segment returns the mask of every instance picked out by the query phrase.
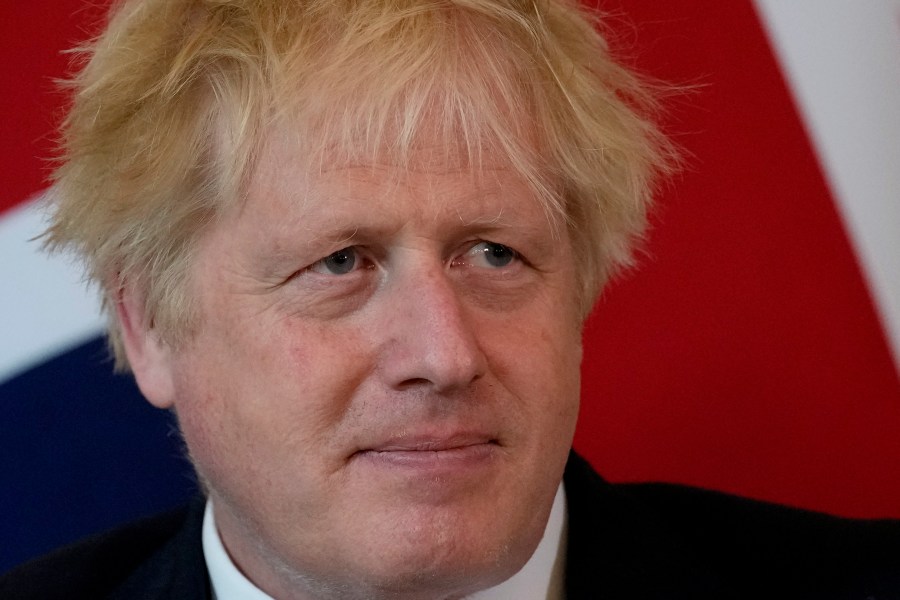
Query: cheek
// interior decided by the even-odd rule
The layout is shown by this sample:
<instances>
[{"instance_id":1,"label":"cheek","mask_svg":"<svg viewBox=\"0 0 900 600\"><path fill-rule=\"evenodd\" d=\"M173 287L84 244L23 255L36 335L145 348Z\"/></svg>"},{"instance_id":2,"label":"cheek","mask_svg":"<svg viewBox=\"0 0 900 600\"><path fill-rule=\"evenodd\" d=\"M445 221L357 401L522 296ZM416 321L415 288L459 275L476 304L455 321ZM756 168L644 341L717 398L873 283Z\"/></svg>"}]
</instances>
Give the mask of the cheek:
<instances>
[{"instance_id":1,"label":"cheek","mask_svg":"<svg viewBox=\"0 0 900 600\"><path fill-rule=\"evenodd\" d=\"M582 350L580 330L575 319L566 314L557 318L547 317L554 313L547 311L538 316L512 318L499 326L481 325L482 340L489 358L494 376L519 401L522 418L531 423L534 431L540 430L550 440L555 435L569 443L577 415L580 393L580 366Z\"/></svg>"},{"instance_id":2,"label":"cheek","mask_svg":"<svg viewBox=\"0 0 900 600\"><path fill-rule=\"evenodd\" d=\"M376 357L372 346L357 329L350 327L311 325L307 322L285 323L279 329L278 356L271 359L274 366L267 373L267 377L276 383L280 380L289 382L291 399L298 411L309 411L313 413L305 416L314 418L312 422L322 421L336 423L343 422L358 400L358 391L372 371Z\"/></svg>"},{"instance_id":3,"label":"cheek","mask_svg":"<svg viewBox=\"0 0 900 600\"><path fill-rule=\"evenodd\" d=\"M326 331L285 320L270 324L257 320L215 324L209 323L179 358L177 412L192 456L209 478L226 477L239 465L245 477L263 477L262 470L284 467L294 470L304 468L303 457L309 457L310 466L317 460L326 468L338 458L339 431L352 407L355 390L364 377L366 360L352 332ZM327 456L313 456L318 452Z\"/></svg>"}]
</instances>

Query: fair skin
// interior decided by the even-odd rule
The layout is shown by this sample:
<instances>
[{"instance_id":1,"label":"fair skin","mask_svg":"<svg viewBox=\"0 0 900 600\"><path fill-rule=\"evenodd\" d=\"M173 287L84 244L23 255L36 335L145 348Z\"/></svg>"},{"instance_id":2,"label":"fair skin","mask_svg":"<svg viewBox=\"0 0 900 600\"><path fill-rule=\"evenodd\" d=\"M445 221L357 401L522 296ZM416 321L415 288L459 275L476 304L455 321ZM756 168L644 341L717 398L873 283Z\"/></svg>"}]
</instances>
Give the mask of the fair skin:
<instances>
[{"instance_id":1,"label":"fair skin","mask_svg":"<svg viewBox=\"0 0 900 600\"><path fill-rule=\"evenodd\" d=\"M565 227L554 229L528 186L501 161L486 161L477 172L424 151L409 169L400 169L389 160L334 166L322 171L304 168L289 141L272 136L260 158L245 202L209 228L200 241L189 275L201 317L195 334L187 344L170 347L143 320L136 290L127 289L119 305L127 353L141 389L152 404L176 409L189 451L210 492L221 537L233 560L253 582L275 598L454 598L500 583L523 566L540 540L570 447L578 408L581 321L576 300L576 262Z\"/></svg>"}]
</instances>

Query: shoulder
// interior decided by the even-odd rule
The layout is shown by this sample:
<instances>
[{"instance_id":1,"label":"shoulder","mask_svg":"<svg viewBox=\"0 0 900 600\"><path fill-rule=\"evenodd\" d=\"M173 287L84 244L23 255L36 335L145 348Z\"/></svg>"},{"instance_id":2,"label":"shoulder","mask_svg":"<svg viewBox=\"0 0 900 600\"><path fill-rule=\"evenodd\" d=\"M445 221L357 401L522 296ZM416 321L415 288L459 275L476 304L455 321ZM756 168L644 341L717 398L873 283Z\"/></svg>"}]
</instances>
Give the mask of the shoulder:
<instances>
[{"instance_id":1,"label":"shoulder","mask_svg":"<svg viewBox=\"0 0 900 600\"><path fill-rule=\"evenodd\" d=\"M202 522L202 501L197 501L191 505L166 513L134 522L112 531L89 538L17 567L0 577L0 598L8 599L103 598L130 598L123 590L138 586L171 585L169 579L178 572L177 562L202 560L202 549L200 543L200 529ZM161 577L163 581L153 582Z\"/></svg>"},{"instance_id":2,"label":"shoulder","mask_svg":"<svg viewBox=\"0 0 900 600\"><path fill-rule=\"evenodd\" d=\"M771 596L776 590L789 591L794 598L900 598L900 521L889 519L874 520L846 518L738 497L718 492L668 484L633 484L621 487L623 491L651 509L675 539L681 540L718 573L721 579L743 590L753 589Z\"/></svg>"},{"instance_id":3,"label":"shoulder","mask_svg":"<svg viewBox=\"0 0 900 600\"><path fill-rule=\"evenodd\" d=\"M664 483L612 484L604 481L581 459L574 456L566 473L566 483L572 526L570 546L572 553L601 543L601 535L624 548L626 562L648 561L656 566L649 568L626 566L640 573L638 579L660 582L654 573L663 573L664 585L683 585L709 591L707 597L781 597L827 599L860 598L900 598L900 521L850 519L728 495L730 494ZM704 597L699 592L682 597Z\"/></svg>"}]
</instances>

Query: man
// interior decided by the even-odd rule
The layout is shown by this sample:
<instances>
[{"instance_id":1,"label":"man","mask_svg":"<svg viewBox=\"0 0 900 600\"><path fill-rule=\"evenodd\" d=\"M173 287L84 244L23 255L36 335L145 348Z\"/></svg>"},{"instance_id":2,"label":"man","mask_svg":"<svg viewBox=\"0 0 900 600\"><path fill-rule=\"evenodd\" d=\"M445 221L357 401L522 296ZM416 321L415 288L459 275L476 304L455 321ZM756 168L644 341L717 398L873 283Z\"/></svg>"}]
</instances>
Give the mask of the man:
<instances>
[{"instance_id":1,"label":"man","mask_svg":"<svg viewBox=\"0 0 900 600\"><path fill-rule=\"evenodd\" d=\"M605 483L569 451L577 415L582 323L608 276L627 263L643 228L654 179L672 163L670 147L646 115L653 103L637 77L613 61L587 12L569 2L439 1L435 2L191 0L133 0L119 6L102 36L88 49L64 131L64 157L54 183L55 214L47 245L79 252L105 296L113 352L154 406L174 410L208 498L186 511L132 526L22 568L0 582L2 597L169 598L376 598L855 597L900 597L891 566L900 558L897 523L856 523L667 486L616 488Z\"/></svg>"}]
</instances>

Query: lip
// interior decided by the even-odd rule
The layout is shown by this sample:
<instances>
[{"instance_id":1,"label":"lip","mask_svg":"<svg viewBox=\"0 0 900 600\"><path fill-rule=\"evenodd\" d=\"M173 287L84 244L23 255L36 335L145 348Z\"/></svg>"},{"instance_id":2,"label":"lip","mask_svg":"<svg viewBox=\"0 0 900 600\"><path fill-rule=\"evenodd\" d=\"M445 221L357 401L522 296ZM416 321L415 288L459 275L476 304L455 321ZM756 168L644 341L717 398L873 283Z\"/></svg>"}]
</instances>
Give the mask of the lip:
<instances>
[{"instance_id":1,"label":"lip","mask_svg":"<svg viewBox=\"0 0 900 600\"><path fill-rule=\"evenodd\" d=\"M432 471L443 471L473 468L490 460L499 446L496 439L491 435L479 433L456 433L449 435L407 435L397 436L357 451L353 457L374 465L388 467Z\"/></svg>"},{"instance_id":2,"label":"lip","mask_svg":"<svg viewBox=\"0 0 900 600\"><path fill-rule=\"evenodd\" d=\"M448 435L423 435L419 434L395 436L383 442L376 443L371 447L362 451L381 452L440 452L461 449L472 446L497 443L491 435L480 433L456 433Z\"/></svg>"}]
</instances>

